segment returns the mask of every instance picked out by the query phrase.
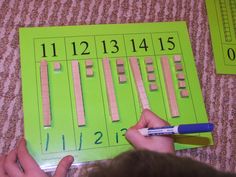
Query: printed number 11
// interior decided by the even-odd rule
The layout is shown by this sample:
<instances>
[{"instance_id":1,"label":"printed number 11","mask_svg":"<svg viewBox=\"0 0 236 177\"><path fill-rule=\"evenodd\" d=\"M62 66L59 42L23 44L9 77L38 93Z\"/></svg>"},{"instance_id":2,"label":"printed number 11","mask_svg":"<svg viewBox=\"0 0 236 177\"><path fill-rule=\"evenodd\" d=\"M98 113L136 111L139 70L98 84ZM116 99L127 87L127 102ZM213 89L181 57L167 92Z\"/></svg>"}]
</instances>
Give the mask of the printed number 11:
<instances>
[{"instance_id":1,"label":"printed number 11","mask_svg":"<svg viewBox=\"0 0 236 177\"><path fill-rule=\"evenodd\" d=\"M53 43L51 44L53 52L53 57L54 57L58 56L56 54L56 47L55 43ZM45 44L41 44L43 52L42 58L43 57L47 57L46 53L46 49Z\"/></svg>"}]
</instances>

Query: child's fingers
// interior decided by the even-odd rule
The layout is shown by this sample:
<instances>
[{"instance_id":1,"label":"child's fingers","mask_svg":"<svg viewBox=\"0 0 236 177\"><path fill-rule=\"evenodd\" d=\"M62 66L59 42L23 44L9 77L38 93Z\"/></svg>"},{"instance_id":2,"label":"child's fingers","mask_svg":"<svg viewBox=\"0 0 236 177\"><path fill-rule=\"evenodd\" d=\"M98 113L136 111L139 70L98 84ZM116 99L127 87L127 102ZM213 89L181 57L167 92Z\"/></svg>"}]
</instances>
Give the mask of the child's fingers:
<instances>
[{"instance_id":1,"label":"child's fingers","mask_svg":"<svg viewBox=\"0 0 236 177\"><path fill-rule=\"evenodd\" d=\"M22 172L20 170L18 165L17 164L17 153L15 149L11 151L6 158L4 162L4 168L6 173L11 177L11 176L18 177L22 176Z\"/></svg>"},{"instance_id":2,"label":"child's fingers","mask_svg":"<svg viewBox=\"0 0 236 177\"><path fill-rule=\"evenodd\" d=\"M54 177L66 177L68 171L70 167L73 162L73 160L74 160L72 156L67 156L65 157L60 161L56 170L55 173Z\"/></svg>"},{"instance_id":3,"label":"child's fingers","mask_svg":"<svg viewBox=\"0 0 236 177\"><path fill-rule=\"evenodd\" d=\"M4 165L6 157L5 155L1 156L0 157L0 176L3 177L7 177L5 172Z\"/></svg>"},{"instance_id":4,"label":"child's fingers","mask_svg":"<svg viewBox=\"0 0 236 177\"><path fill-rule=\"evenodd\" d=\"M169 123L165 121L155 114L154 113L147 109L144 109L142 113L139 121L135 126L134 124L133 128L138 129L143 128L160 127L169 125Z\"/></svg>"},{"instance_id":5,"label":"child's fingers","mask_svg":"<svg viewBox=\"0 0 236 177\"><path fill-rule=\"evenodd\" d=\"M38 165L35 161L31 156L28 151L26 147L26 141L22 138L20 141L17 149L18 159L22 167L26 172L30 170L32 171L40 169Z\"/></svg>"},{"instance_id":6,"label":"child's fingers","mask_svg":"<svg viewBox=\"0 0 236 177\"><path fill-rule=\"evenodd\" d=\"M129 128L131 129L128 129L125 136L126 136L126 138L134 147L139 148L143 147L143 145L147 143L147 138L140 134L140 133L137 129L133 128Z\"/></svg>"}]
</instances>

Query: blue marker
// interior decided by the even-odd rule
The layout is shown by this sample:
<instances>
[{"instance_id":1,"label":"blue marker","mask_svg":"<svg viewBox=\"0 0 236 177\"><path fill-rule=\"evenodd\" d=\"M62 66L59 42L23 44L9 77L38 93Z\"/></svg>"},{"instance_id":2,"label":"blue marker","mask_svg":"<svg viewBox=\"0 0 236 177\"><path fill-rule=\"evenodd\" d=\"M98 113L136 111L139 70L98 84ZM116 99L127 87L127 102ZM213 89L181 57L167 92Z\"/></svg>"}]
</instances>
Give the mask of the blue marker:
<instances>
[{"instance_id":1,"label":"blue marker","mask_svg":"<svg viewBox=\"0 0 236 177\"><path fill-rule=\"evenodd\" d=\"M196 124L186 124L175 126L168 126L157 128L147 128L139 129L139 131L142 135L147 136L163 135L180 134L198 133L205 132L210 132L213 130L214 126L212 123L200 123Z\"/></svg>"}]
</instances>

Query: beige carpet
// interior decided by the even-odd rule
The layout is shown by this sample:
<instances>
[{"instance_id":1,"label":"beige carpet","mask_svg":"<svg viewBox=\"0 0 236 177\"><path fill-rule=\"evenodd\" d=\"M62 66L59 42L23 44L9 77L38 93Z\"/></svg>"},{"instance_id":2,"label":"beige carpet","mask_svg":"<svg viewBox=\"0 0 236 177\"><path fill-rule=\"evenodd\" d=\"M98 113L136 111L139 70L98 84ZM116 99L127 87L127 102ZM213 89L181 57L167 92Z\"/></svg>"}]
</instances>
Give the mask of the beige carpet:
<instances>
[{"instance_id":1,"label":"beige carpet","mask_svg":"<svg viewBox=\"0 0 236 177\"><path fill-rule=\"evenodd\" d=\"M188 156L211 165L218 169L226 171L236 172L236 75L216 75L214 63L206 9L204 0L149 0L144 1L126 0L82 0L78 1L66 0L41 0L1 0L0 3L0 153L6 153L14 147L19 139L23 134L23 118L22 105L19 43L18 28L25 26L49 26L112 23L149 22L170 21L183 20L187 22L193 50L207 112L209 116L209 120L215 124L214 139L215 145L211 147L187 150L177 152L177 155ZM70 176L73 176L75 170L71 170Z\"/></svg>"}]
</instances>

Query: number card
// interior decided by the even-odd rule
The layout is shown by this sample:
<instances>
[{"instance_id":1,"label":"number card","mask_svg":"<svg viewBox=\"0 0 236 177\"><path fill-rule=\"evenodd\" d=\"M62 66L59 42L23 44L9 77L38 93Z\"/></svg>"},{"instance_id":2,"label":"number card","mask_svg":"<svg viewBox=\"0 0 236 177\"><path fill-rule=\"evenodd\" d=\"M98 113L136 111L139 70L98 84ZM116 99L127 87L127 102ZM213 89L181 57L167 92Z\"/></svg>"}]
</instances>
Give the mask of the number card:
<instances>
[{"instance_id":1,"label":"number card","mask_svg":"<svg viewBox=\"0 0 236 177\"><path fill-rule=\"evenodd\" d=\"M43 169L53 168L63 156L70 154L75 157L75 164L97 160L111 158L120 153L132 148L125 138L126 130L138 121L143 109L150 109L172 125L207 122L208 120L202 97L187 29L185 22L168 22L162 23L127 24L54 27L20 28L20 44L22 75L22 84L24 115L24 128L28 149ZM204 146L212 144L212 138L210 133L175 136L175 149L183 149Z\"/></svg>"},{"instance_id":2,"label":"number card","mask_svg":"<svg viewBox=\"0 0 236 177\"><path fill-rule=\"evenodd\" d=\"M212 41L214 55L216 67L216 72L220 74L236 74L236 1L234 0L206 0L206 4L208 13L208 16Z\"/></svg>"}]
</instances>

